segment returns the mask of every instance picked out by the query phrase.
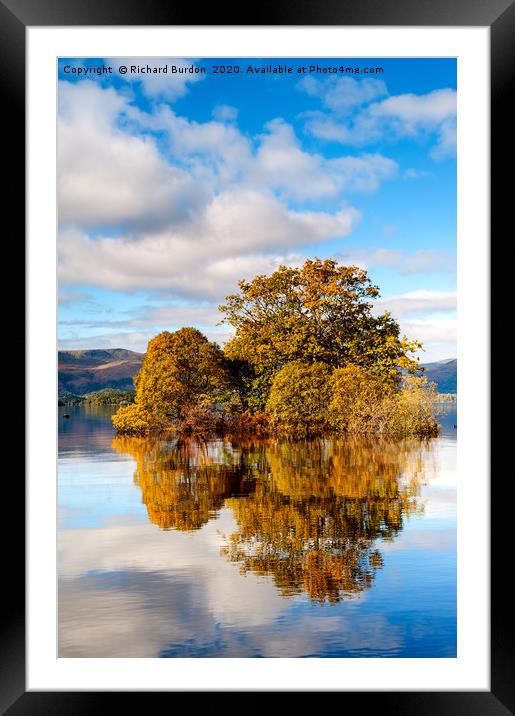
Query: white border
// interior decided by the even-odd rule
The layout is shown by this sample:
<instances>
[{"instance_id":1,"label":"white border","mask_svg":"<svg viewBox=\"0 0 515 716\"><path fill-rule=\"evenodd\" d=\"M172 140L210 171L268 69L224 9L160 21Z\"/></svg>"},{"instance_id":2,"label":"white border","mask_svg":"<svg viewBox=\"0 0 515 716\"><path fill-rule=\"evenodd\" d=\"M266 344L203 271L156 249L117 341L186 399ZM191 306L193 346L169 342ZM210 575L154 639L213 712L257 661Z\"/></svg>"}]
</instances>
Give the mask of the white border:
<instances>
[{"instance_id":1,"label":"white border","mask_svg":"<svg viewBox=\"0 0 515 716\"><path fill-rule=\"evenodd\" d=\"M28 375L29 387L27 515L28 546L27 577L27 690L272 690L276 689L401 690L489 690L489 517L488 416L489 194L489 28L269 27L27 28L28 50ZM56 345L55 295L56 175L56 57L138 56L329 57L458 57L458 361L459 365L458 450L458 653L457 659L232 659L229 670L226 659L56 659L55 445Z\"/></svg>"}]
</instances>

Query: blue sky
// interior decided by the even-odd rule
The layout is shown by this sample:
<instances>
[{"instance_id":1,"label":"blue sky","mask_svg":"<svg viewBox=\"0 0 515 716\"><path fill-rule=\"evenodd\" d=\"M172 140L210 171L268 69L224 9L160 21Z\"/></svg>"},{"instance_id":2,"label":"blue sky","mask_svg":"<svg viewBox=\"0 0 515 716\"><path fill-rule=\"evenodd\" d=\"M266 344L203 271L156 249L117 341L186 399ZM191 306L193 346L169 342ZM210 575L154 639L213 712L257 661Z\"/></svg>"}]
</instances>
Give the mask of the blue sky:
<instances>
[{"instance_id":1,"label":"blue sky","mask_svg":"<svg viewBox=\"0 0 515 716\"><path fill-rule=\"evenodd\" d=\"M298 265L308 257L329 257L365 267L382 293L375 310L391 310L408 337L423 340L422 362L455 357L456 305L456 64L454 59L232 59L224 60L151 58L59 60L58 179L59 223L59 346L64 349L119 347L142 351L157 332L194 324L221 345L228 337L229 327L217 325L221 317L217 307L237 286L238 279L271 272L281 264ZM291 66L291 74L248 73L247 67ZM130 65L168 69L168 73L131 73ZM239 65L239 74L214 73L214 65ZM362 70L353 74L323 71L344 66ZM187 72L171 74L172 65ZM98 74L92 70L104 67L112 70ZM122 64L130 70L120 75Z\"/></svg>"}]
</instances>

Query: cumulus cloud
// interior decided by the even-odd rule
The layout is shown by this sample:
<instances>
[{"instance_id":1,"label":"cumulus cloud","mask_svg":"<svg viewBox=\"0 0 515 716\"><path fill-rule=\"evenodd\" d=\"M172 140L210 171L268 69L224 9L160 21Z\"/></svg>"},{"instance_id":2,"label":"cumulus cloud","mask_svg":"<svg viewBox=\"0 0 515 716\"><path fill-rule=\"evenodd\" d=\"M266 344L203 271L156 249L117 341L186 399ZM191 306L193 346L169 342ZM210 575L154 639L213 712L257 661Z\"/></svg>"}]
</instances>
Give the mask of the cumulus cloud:
<instances>
[{"instance_id":1,"label":"cumulus cloud","mask_svg":"<svg viewBox=\"0 0 515 716\"><path fill-rule=\"evenodd\" d=\"M105 226L121 226L125 228L146 225L156 225L184 220L194 208L199 206L204 198L203 192L186 171L165 161L160 154L154 140L147 136L135 136L116 125L116 117L125 110L126 100L111 89L102 89L94 82L84 81L79 84L60 83L60 116L58 122L58 202L60 223L86 227Z\"/></svg>"},{"instance_id":2,"label":"cumulus cloud","mask_svg":"<svg viewBox=\"0 0 515 716\"><path fill-rule=\"evenodd\" d=\"M151 116L140 113L135 117L144 126L155 127L167 133L170 143L172 155L181 160L189 167L198 170L202 168L214 170L225 182L239 178L251 160L251 143L234 124L223 121L213 120L202 123L179 116L167 107L161 107Z\"/></svg>"},{"instance_id":3,"label":"cumulus cloud","mask_svg":"<svg viewBox=\"0 0 515 716\"><path fill-rule=\"evenodd\" d=\"M78 83L62 82L60 88L60 112L58 128L58 185L59 217L61 225L106 232L110 227L129 235L190 223L209 208L217 196L237 187L274 194L284 202L299 201L337 200L341 207L345 192L368 192L377 190L381 182L397 176L398 166L395 161L376 153L327 159L321 155L304 151L292 127L281 119L268 122L264 132L253 139L243 135L235 123L216 119L201 123L179 116L167 105L157 104L152 112L143 112L130 102L130 98L89 79ZM221 106L215 113L216 117L234 118L233 107Z\"/></svg>"},{"instance_id":4,"label":"cumulus cloud","mask_svg":"<svg viewBox=\"0 0 515 716\"><path fill-rule=\"evenodd\" d=\"M209 182L214 191L237 181L241 184L273 190L286 200L304 201L339 197L345 192L376 191L381 182L395 177L399 171L396 161L378 154L364 154L357 156L344 156L328 159L319 154L305 151L295 133L293 127L281 118L276 118L265 125L264 131L252 141L241 133L236 125L217 119L202 123L179 116L167 107L161 107L151 115L136 110L129 113L138 127L165 132L169 139L172 154L195 175L197 181Z\"/></svg>"},{"instance_id":5,"label":"cumulus cloud","mask_svg":"<svg viewBox=\"0 0 515 716\"><path fill-rule=\"evenodd\" d=\"M428 177L433 176L430 172L413 168L409 168L405 170L403 176L407 179L419 179Z\"/></svg>"},{"instance_id":6,"label":"cumulus cloud","mask_svg":"<svg viewBox=\"0 0 515 716\"><path fill-rule=\"evenodd\" d=\"M346 208L334 213L290 211L275 197L249 189L235 189L216 196L200 215L184 226L155 233L144 233L136 237L92 237L76 229L65 229L60 236L59 273L62 283L78 283L125 291L143 288L174 290L180 295L218 299L234 288L239 278L272 270L298 246L328 241L349 235L360 215L355 209Z\"/></svg>"},{"instance_id":7,"label":"cumulus cloud","mask_svg":"<svg viewBox=\"0 0 515 716\"><path fill-rule=\"evenodd\" d=\"M173 58L139 57L133 58L110 58L106 61L113 69L119 77L129 83L139 83L147 96L154 98L160 98L172 101L184 96L188 91L190 85L204 79L206 75L199 72L171 73L169 66L173 65L179 69L187 70L191 67L196 68L200 65L197 60ZM151 72L131 72L130 66L148 67L152 70L168 65L169 69L167 73ZM119 74L119 68L123 65L128 68L127 74Z\"/></svg>"},{"instance_id":8,"label":"cumulus cloud","mask_svg":"<svg viewBox=\"0 0 515 716\"><path fill-rule=\"evenodd\" d=\"M311 96L319 97L325 106L336 113L343 115L356 107L366 104L388 94L386 85L383 80L368 78L357 80L352 77L332 77L322 80L309 76L302 79L299 83L299 88Z\"/></svg>"},{"instance_id":9,"label":"cumulus cloud","mask_svg":"<svg viewBox=\"0 0 515 716\"><path fill-rule=\"evenodd\" d=\"M281 119L275 119L266 125L267 132L261 136L261 141L250 171L251 181L275 188L284 196L299 200L337 196L344 191L372 191L377 189L381 181L395 176L398 170L397 162L378 154L366 154L359 156L348 156L331 159L326 159L320 154L308 153L302 149L292 127Z\"/></svg>"},{"instance_id":10,"label":"cumulus cloud","mask_svg":"<svg viewBox=\"0 0 515 716\"><path fill-rule=\"evenodd\" d=\"M308 133L318 138L343 144L362 146L378 140L398 140L405 137L417 139L430 137L435 141L430 151L431 158L440 159L454 155L456 150L456 91L449 88L438 89L423 95L407 94L388 96L386 86L383 81L367 79L361 81L350 78L331 78L324 81L307 78L298 85L310 95L319 97L327 111L311 111L304 114L306 121L305 128Z\"/></svg>"},{"instance_id":11,"label":"cumulus cloud","mask_svg":"<svg viewBox=\"0 0 515 716\"><path fill-rule=\"evenodd\" d=\"M371 115L394 118L403 122L402 131L416 133L418 127L423 126L432 127L441 123L456 114L456 91L447 88L433 91L425 95L406 94L388 97L380 102L372 104L369 109Z\"/></svg>"},{"instance_id":12,"label":"cumulus cloud","mask_svg":"<svg viewBox=\"0 0 515 716\"><path fill-rule=\"evenodd\" d=\"M437 142L430 152L431 157L436 160L440 160L449 157L455 156L457 143L457 127L455 118L450 118L441 123Z\"/></svg>"},{"instance_id":13,"label":"cumulus cloud","mask_svg":"<svg viewBox=\"0 0 515 716\"><path fill-rule=\"evenodd\" d=\"M302 151L291 127L280 121L270 124L255 154L249 139L243 136L235 125L213 120L202 124L179 116L162 104L155 113L144 113L134 107L125 96L88 80L75 84L62 82L59 133L59 199L60 233L59 272L61 283L77 283L124 291L140 289L164 290L188 297L219 299L235 288L238 279L276 269L280 262L293 260L298 246L323 243L349 235L359 218L360 213L340 200L332 212L289 209L287 199L300 197L306 186L316 194L333 196L345 188L371 189L396 171L396 163L377 155L329 160ZM153 132L166 133L173 164L158 145Z\"/></svg>"}]
</instances>

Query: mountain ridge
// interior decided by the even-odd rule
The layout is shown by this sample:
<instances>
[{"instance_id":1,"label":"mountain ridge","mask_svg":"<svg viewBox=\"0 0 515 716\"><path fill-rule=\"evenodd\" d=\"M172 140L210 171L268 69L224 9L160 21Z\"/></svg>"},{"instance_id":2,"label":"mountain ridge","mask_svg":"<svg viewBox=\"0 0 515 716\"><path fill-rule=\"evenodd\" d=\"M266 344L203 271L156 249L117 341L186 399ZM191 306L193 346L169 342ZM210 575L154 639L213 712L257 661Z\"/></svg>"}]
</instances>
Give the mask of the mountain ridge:
<instances>
[{"instance_id":1,"label":"mountain ridge","mask_svg":"<svg viewBox=\"0 0 515 716\"><path fill-rule=\"evenodd\" d=\"M124 349L117 348L115 349L103 349L69 350L58 351L58 387L59 393L67 393L82 394L108 388L114 388L122 390L133 390L133 378L139 371L144 354Z\"/></svg>"},{"instance_id":2,"label":"mountain ridge","mask_svg":"<svg viewBox=\"0 0 515 716\"><path fill-rule=\"evenodd\" d=\"M112 349L92 349L58 350L58 384L60 393L68 392L78 394L100 390L106 388L115 388L123 390L133 390L133 379L139 370L144 354L126 349L116 348ZM450 358L421 364L424 369L424 376L437 384L438 393L456 393L457 387L457 359Z\"/></svg>"}]
</instances>

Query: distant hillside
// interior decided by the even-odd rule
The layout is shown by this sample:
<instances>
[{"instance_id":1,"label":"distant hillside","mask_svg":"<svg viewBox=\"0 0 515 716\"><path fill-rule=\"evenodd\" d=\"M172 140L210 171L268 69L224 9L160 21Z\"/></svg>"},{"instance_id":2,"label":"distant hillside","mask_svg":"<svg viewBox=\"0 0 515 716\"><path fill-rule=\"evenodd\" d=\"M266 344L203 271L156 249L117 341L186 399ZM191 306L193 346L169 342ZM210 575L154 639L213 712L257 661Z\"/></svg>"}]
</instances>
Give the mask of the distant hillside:
<instances>
[{"instance_id":1,"label":"distant hillside","mask_svg":"<svg viewBox=\"0 0 515 716\"><path fill-rule=\"evenodd\" d=\"M58 360L59 393L71 393L81 395L106 388L116 388L122 390L133 390L133 378L140 369L142 360L144 354L124 349L93 349L91 350L59 351ZM430 380L436 382L439 393L456 393L457 387L457 359L447 359L421 365L425 368L424 375Z\"/></svg>"},{"instance_id":2,"label":"distant hillside","mask_svg":"<svg viewBox=\"0 0 515 716\"><path fill-rule=\"evenodd\" d=\"M58 356L58 381L59 393L67 393L82 394L108 388L115 388L123 390L133 390L133 378L140 369L142 360L144 354L124 349L95 349L91 350L59 351Z\"/></svg>"},{"instance_id":3,"label":"distant hillside","mask_svg":"<svg viewBox=\"0 0 515 716\"><path fill-rule=\"evenodd\" d=\"M457 359L448 359L420 365L425 368L424 375L431 381L437 383L438 392L443 393L457 393Z\"/></svg>"}]
</instances>

